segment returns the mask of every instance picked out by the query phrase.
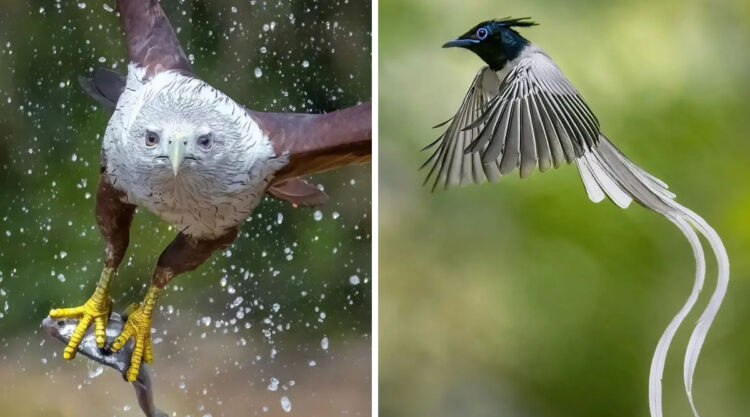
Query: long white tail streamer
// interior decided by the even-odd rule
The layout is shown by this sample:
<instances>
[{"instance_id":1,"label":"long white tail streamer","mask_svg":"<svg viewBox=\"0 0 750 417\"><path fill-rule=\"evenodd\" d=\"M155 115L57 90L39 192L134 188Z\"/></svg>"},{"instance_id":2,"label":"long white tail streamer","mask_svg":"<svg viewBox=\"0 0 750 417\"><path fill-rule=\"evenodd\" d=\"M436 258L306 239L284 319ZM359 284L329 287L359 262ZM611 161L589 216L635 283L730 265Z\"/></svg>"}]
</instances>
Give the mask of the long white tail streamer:
<instances>
[{"instance_id":1,"label":"long white tail streamer","mask_svg":"<svg viewBox=\"0 0 750 417\"><path fill-rule=\"evenodd\" d=\"M685 207L681 207L686 214L689 220L707 239L716 257L718 269L717 284L707 306L699 318L690 338L686 352L684 366L684 382L689 401L695 417L699 417L692 395L692 387L693 377L699 355L707 333L719 310L728 287L729 279L729 261L727 253L722 241L714 229L698 215Z\"/></svg>"},{"instance_id":2,"label":"long white tail streamer","mask_svg":"<svg viewBox=\"0 0 750 417\"><path fill-rule=\"evenodd\" d=\"M691 293L683 307L672 320L662 335L657 345L651 364L649 383L649 402L651 415L655 417L662 417L662 387L661 383L668 349L675 334L681 324L696 303L704 282L706 268L703 249L699 239L692 227L683 218L667 216L683 233L692 247L696 265L695 280Z\"/></svg>"},{"instance_id":3,"label":"long white tail streamer","mask_svg":"<svg viewBox=\"0 0 750 417\"><path fill-rule=\"evenodd\" d=\"M671 321L659 340L651 363L649 383L649 409L652 417L662 417L662 388L661 383L667 354L674 335L697 301L705 279L706 268L704 251L696 231L707 240L716 258L718 270L716 287L706 307L699 318L689 340L685 356L683 374L686 392L694 417L700 417L695 405L692 393L693 378L699 355L709 329L719 310L728 287L729 277L729 262L726 250L716 231L701 217L691 210L677 203L665 183L638 167L624 155L604 136L600 134L598 146L585 153L577 161L586 191L593 202L600 202L605 194L619 206L625 208L630 202L623 198L622 193L628 195L645 207L663 215L677 226L691 245L696 263L695 281L691 293L683 306Z\"/></svg>"}]
</instances>

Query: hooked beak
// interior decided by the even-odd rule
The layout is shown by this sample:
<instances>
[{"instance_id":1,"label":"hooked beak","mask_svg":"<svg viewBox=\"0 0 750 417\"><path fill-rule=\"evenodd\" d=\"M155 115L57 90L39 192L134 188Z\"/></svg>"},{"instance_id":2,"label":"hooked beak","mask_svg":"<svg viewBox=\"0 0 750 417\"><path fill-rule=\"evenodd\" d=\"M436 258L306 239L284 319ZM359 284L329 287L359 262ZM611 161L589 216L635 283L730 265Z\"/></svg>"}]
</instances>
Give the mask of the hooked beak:
<instances>
[{"instance_id":1,"label":"hooked beak","mask_svg":"<svg viewBox=\"0 0 750 417\"><path fill-rule=\"evenodd\" d=\"M185 143L181 140L172 140L168 146L168 157L170 160L173 170L174 177L176 176L181 166L185 159L186 153L185 147Z\"/></svg>"},{"instance_id":2,"label":"hooked beak","mask_svg":"<svg viewBox=\"0 0 750 417\"><path fill-rule=\"evenodd\" d=\"M479 41L474 39L457 39L449 41L442 46L443 48L458 47L467 47L473 44L479 43Z\"/></svg>"}]
</instances>

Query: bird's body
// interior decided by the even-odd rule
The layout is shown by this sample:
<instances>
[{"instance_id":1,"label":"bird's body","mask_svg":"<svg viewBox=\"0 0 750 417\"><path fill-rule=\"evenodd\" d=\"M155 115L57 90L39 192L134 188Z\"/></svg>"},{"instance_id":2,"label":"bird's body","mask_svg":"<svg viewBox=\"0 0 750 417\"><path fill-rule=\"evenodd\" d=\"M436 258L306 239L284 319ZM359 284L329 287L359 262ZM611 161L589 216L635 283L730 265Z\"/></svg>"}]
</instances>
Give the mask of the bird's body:
<instances>
[{"instance_id":1,"label":"bird's body","mask_svg":"<svg viewBox=\"0 0 750 417\"><path fill-rule=\"evenodd\" d=\"M243 222L262 199L274 173L288 162L288 157L275 154L271 141L245 109L223 93L197 78L187 76L175 71L162 72L149 80L143 80L145 69L130 65L127 83L105 133L103 144L103 155L106 175L114 187L126 193L128 203L142 205L176 227L179 231L194 237L215 239ZM221 153L195 152L193 157L185 159L180 167L180 175L175 175L165 151L155 159L150 155L160 150L150 150L142 141L131 140L132 135L142 135L149 129L148 120L157 120L176 129L187 126L195 119L201 120L207 131L215 132L215 137L223 141ZM149 115L145 122L138 114Z\"/></svg>"},{"instance_id":2,"label":"bird's body","mask_svg":"<svg viewBox=\"0 0 750 417\"><path fill-rule=\"evenodd\" d=\"M116 5L125 35L130 60L127 77L101 68L81 81L82 86L97 101L114 112L107 126L102 146L101 173L96 202L97 223L106 243L105 265L94 293L83 306L50 311L51 318L74 318L79 320L62 356L72 360L88 326L94 323L97 347L103 348L107 342L105 330L111 307L109 287L129 245L129 229L137 206L143 206L177 228L178 235L160 255L143 303L129 315L121 333L111 344L112 351L118 351L132 338L135 342L127 377L133 382L138 374L141 361L150 362L153 356L150 336L153 311L160 293L175 276L193 270L205 262L214 252L231 244L238 235L239 225L248 217L266 194L299 205L319 205L327 199L325 193L298 177L350 164L368 162L371 155L371 105L367 103L326 114L297 114L256 112L245 108L195 75L158 0L117 0Z\"/></svg>"},{"instance_id":3,"label":"bird's body","mask_svg":"<svg viewBox=\"0 0 750 417\"><path fill-rule=\"evenodd\" d=\"M718 263L717 286L691 335L684 361L684 382L690 403L696 416L692 393L692 379L703 342L726 293L729 276L729 261L720 237L700 216L677 202L665 183L640 168L617 149L602 132L598 120L580 94L547 53L520 35L514 28L536 25L527 19L506 19L483 21L457 39L446 43L443 47L462 47L475 53L489 65L480 69L455 116L448 121L444 133L426 148L435 150L423 166L431 166L425 182L434 178L433 189L439 185L449 186L494 181L518 168L521 177L529 176L537 167L541 172L567 164L576 164L589 198L596 203L608 198L624 209L633 201L664 216L678 227L692 246L696 261L696 273L693 291L685 304L666 329L657 346L652 363L649 385L650 409L653 417L661 417L661 379L667 352L675 332L695 304L703 284L705 272L704 253L696 231L708 240Z\"/></svg>"}]
</instances>

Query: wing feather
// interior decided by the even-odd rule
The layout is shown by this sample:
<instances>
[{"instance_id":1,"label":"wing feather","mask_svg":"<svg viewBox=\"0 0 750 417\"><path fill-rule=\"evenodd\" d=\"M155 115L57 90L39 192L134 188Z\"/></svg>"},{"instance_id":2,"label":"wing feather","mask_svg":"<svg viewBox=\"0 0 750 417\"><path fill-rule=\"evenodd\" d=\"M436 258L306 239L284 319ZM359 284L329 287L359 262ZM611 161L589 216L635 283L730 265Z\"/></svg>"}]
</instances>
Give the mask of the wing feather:
<instances>
[{"instance_id":1,"label":"wing feather","mask_svg":"<svg viewBox=\"0 0 750 417\"><path fill-rule=\"evenodd\" d=\"M599 122L578 92L549 57L539 48L530 45L521 57L508 64L512 66L501 81L497 73L485 66L478 72L461 105L444 132L433 145L435 149L423 166L431 165L425 182L433 180L432 189L442 184L446 187L474 182L479 184L486 179L494 181L518 168L521 178L530 175L537 166L542 173L552 167L558 168L563 162L572 163L597 145L600 133ZM593 189L600 188L591 167L587 165L582 168Z\"/></svg>"},{"instance_id":2,"label":"wing feather","mask_svg":"<svg viewBox=\"0 0 750 417\"><path fill-rule=\"evenodd\" d=\"M504 144L503 155L500 165L500 170L501 174L505 175L514 170L519 165L520 153L520 105L519 101L514 99L510 107L512 111L510 114L508 126Z\"/></svg>"},{"instance_id":3,"label":"wing feather","mask_svg":"<svg viewBox=\"0 0 750 417\"><path fill-rule=\"evenodd\" d=\"M520 101L521 111L521 159L520 176L523 178L529 176L533 171L538 162L537 153L537 143L531 117L528 96ZM543 135L539 134L540 138Z\"/></svg>"},{"instance_id":4,"label":"wing feather","mask_svg":"<svg viewBox=\"0 0 750 417\"><path fill-rule=\"evenodd\" d=\"M456 114L451 118L444 132L431 147L435 147L434 151L422 167L431 166L425 180L425 184L431 181L433 190L442 183L446 186L464 184L468 182L481 182L486 178L496 178L493 168L483 165L479 156L464 152L486 131L491 136L494 130L486 130L486 120L494 115L484 112L490 100L496 96L500 81L494 71L485 66L476 75Z\"/></svg>"}]
</instances>

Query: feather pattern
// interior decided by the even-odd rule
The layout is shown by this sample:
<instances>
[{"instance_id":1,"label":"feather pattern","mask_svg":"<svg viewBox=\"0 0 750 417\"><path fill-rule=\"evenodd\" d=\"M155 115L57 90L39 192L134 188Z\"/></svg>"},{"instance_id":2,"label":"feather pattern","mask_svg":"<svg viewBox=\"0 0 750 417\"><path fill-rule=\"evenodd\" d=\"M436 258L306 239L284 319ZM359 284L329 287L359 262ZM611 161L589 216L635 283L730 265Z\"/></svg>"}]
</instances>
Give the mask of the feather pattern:
<instances>
[{"instance_id":1,"label":"feather pattern","mask_svg":"<svg viewBox=\"0 0 750 417\"><path fill-rule=\"evenodd\" d=\"M448 121L446 131L425 149L435 148L423 167L431 165L425 184L434 176L433 191L440 183L446 187L473 182L495 181L518 167L521 178L530 175L537 165L542 173L551 167L557 168L564 163L576 163L585 189L590 200L598 202L608 198L621 208L627 208L633 200L641 205L664 216L676 225L691 245L696 263L696 269L693 289L685 303L671 321L658 342L651 365L649 384L649 404L652 417L662 417L662 392L661 381L667 354L674 335L697 301L705 279L706 269L705 257L698 233L708 241L718 264L717 285L690 338L684 360L684 384L694 416L699 417L692 395L692 382L699 354L710 327L717 314L727 290L729 278L729 260L721 239L713 228L695 213L677 202L665 183L637 166L624 155L601 133L598 120L577 91L548 56L536 46L529 44L519 56L497 73L486 66L478 72L456 115ZM455 166L469 166L475 169L456 170Z\"/></svg>"},{"instance_id":2,"label":"feather pattern","mask_svg":"<svg viewBox=\"0 0 750 417\"><path fill-rule=\"evenodd\" d=\"M597 143L600 124L581 96L547 54L531 44L517 59L508 63L505 70L496 73L487 66L478 72L460 108L436 143L437 147L425 165L432 164L426 182L435 175L433 189L441 183L447 186L482 182L486 179L496 180L498 175L506 175L518 168L521 178L530 175L537 166L544 172L551 166L559 167L563 161L570 163ZM490 167L478 170L475 152L481 155L481 164Z\"/></svg>"}]
</instances>

